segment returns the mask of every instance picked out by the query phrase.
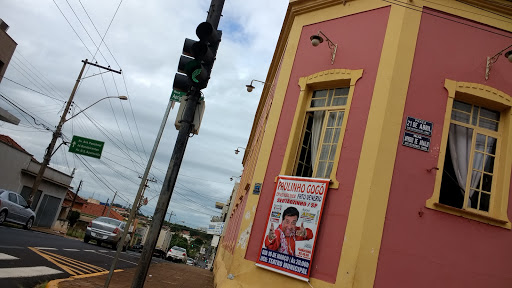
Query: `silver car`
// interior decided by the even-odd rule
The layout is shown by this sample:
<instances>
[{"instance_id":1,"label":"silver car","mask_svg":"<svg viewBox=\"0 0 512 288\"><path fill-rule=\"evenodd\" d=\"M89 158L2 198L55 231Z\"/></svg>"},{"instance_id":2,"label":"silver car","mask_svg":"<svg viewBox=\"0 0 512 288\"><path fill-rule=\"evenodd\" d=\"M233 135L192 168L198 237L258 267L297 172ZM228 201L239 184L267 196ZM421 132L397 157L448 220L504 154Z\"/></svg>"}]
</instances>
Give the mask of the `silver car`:
<instances>
[{"instance_id":1,"label":"silver car","mask_svg":"<svg viewBox=\"0 0 512 288\"><path fill-rule=\"evenodd\" d=\"M87 243L91 240L95 240L99 246L104 243L110 244L114 250L120 243L121 237L124 231L125 223L119 220L107 217L98 217L90 222L86 229L86 231L83 242ZM130 236L128 234L123 245L123 251L126 251L126 247L128 246L130 240Z\"/></svg>"},{"instance_id":2,"label":"silver car","mask_svg":"<svg viewBox=\"0 0 512 288\"><path fill-rule=\"evenodd\" d=\"M2 189L0 189L0 225L4 222L10 222L23 225L24 229L30 229L34 223L36 215L35 214L22 196L18 193Z\"/></svg>"}]
</instances>

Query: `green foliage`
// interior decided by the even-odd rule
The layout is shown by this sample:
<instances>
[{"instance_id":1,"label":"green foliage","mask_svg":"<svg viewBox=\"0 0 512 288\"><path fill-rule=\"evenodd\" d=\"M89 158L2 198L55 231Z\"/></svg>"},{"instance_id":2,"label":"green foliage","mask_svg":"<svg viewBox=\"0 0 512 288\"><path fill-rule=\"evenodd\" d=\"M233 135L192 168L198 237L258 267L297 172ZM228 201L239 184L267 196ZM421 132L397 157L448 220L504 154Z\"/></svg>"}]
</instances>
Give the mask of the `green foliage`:
<instances>
[{"instance_id":1,"label":"green foliage","mask_svg":"<svg viewBox=\"0 0 512 288\"><path fill-rule=\"evenodd\" d=\"M170 244L170 248L174 246L178 246L184 248L188 250L188 242L186 238L182 236L175 234L172 237Z\"/></svg>"},{"instance_id":2,"label":"green foliage","mask_svg":"<svg viewBox=\"0 0 512 288\"><path fill-rule=\"evenodd\" d=\"M206 242L201 239L201 238L197 238L193 240L192 243L194 246L195 247L199 247L205 243Z\"/></svg>"},{"instance_id":3,"label":"green foliage","mask_svg":"<svg viewBox=\"0 0 512 288\"><path fill-rule=\"evenodd\" d=\"M70 225L70 227L74 227L80 216L80 212L76 211L71 211L69 214L68 220Z\"/></svg>"},{"instance_id":4,"label":"green foliage","mask_svg":"<svg viewBox=\"0 0 512 288\"><path fill-rule=\"evenodd\" d=\"M82 239L84 238L85 232L85 231L80 229L74 228L73 227L69 229L68 230L66 234L68 236L77 238Z\"/></svg>"}]
</instances>

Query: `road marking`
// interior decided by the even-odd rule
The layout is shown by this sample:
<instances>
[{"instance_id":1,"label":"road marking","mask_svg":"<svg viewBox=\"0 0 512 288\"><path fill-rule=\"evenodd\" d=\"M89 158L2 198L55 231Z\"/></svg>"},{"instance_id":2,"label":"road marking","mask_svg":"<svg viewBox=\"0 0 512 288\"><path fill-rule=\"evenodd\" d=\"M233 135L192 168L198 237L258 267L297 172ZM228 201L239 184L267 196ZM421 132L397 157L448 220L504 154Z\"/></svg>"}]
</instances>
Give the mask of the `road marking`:
<instances>
[{"instance_id":1,"label":"road marking","mask_svg":"<svg viewBox=\"0 0 512 288\"><path fill-rule=\"evenodd\" d=\"M89 252L96 252L96 250L84 250L82 251Z\"/></svg>"},{"instance_id":2,"label":"road marking","mask_svg":"<svg viewBox=\"0 0 512 288\"><path fill-rule=\"evenodd\" d=\"M111 251L109 250L99 250L97 251L105 253Z\"/></svg>"},{"instance_id":3,"label":"road marking","mask_svg":"<svg viewBox=\"0 0 512 288\"><path fill-rule=\"evenodd\" d=\"M79 275L95 273L99 272L108 271L108 270L97 266L76 260L56 254L52 253L32 247L28 247L33 251L64 270L68 273L74 276Z\"/></svg>"},{"instance_id":4,"label":"road marking","mask_svg":"<svg viewBox=\"0 0 512 288\"><path fill-rule=\"evenodd\" d=\"M0 253L0 260L14 260L19 259L19 258L6 254L2 253Z\"/></svg>"},{"instance_id":5,"label":"road marking","mask_svg":"<svg viewBox=\"0 0 512 288\"><path fill-rule=\"evenodd\" d=\"M57 248L43 247L33 247L40 250L59 250Z\"/></svg>"},{"instance_id":6,"label":"road marking","mask_svg":"<svg viewBox=\"0 0 512 288\"><path fill-rule=\"evenodd\" d=\"M131 264L138 265L138 263L133 262L119 258L118 259L119 261L123 261ZM111 256L105 254L99 253L95 251L95 253L108 257L113 258L115 257Z\"/></svg>"},{"instance_id":7,"label":"road marking","mask_svg":"<svg viewBox=\"0 0 512 288\"><path fill-rule=\"evenodd\" d=\"M6 268L0 268L0 278L8 278L31 277L47 275L63 273L63 272L58 270L43 266L38 266L34 267L28 267Z\"/></svg>"},{"instance_id":8,"label":"road marking","mask_svg":"<svg viewBox=\"0 0 512 288\"><path fill-rule=\"evenodd\" d=\"M73 251L76 252L81 250L75 249L64 249L62 250L69 251Z\"/></svg>"}]
</instances>

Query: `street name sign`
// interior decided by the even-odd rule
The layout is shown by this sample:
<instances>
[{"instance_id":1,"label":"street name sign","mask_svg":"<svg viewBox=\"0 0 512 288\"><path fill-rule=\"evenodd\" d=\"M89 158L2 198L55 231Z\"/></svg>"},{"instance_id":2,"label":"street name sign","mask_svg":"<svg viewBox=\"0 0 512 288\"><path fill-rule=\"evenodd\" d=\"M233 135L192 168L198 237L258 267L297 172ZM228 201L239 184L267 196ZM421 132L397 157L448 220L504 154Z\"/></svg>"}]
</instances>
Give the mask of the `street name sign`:
<instances>
[{"instance_id":1,"label":"street name sign","mask_svg":"<svg viewBox=\"0 0 512 288\"><path fill-rule=\"evenodd\" d=\"M69 152L82 155L96 158L100 159L104 144L104 142L74 135L69 149Z\"/></svg>"}]
</instances>

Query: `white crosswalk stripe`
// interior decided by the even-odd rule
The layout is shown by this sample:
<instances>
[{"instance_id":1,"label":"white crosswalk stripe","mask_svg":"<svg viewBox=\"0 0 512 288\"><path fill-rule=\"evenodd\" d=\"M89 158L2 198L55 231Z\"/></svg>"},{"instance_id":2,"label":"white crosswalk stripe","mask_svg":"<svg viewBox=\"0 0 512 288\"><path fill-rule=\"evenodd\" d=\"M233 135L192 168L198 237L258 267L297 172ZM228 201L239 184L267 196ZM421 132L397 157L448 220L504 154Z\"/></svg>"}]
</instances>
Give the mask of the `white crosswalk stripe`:
<instances>
[{"instance_id":1,"label":"white crosswalk stripe","mask_svg":"<svg viewBox=\"0 0 512 288\"><path fill-rule=\"evenodd\" d=\"M7 278L22 278L40 276L58 274L64 272L49 267L43 266L36 266L34 267L20 267L0 268L0 279ZM20 260L17 257L3 253L0 253L0 261L5 260Z\"/></svg>"},{"instance_id":2,"label":"white crosswalk stripe","mask_svg":"<svg viewBox=\"0 0 512 288\"><path fill-rule=\"evenodd\" d=\"M6 254L2 253L0 253L0 260L14 260L19 259L19 258Z\"/></svg>"},{"instance_id":3,"label":"white crosswalk stripe","mask_svg":"<svg viewBox=\"0 0 512 288\"><path fill-rule=\"evenodd\" d=\"M22 278L40 276L56 274L63 273L63 272L58 270L43 266L37 266L35 267L27 267L5 268L0 268L0 279L5 278Z\"/></svg>"}]
</instances>

